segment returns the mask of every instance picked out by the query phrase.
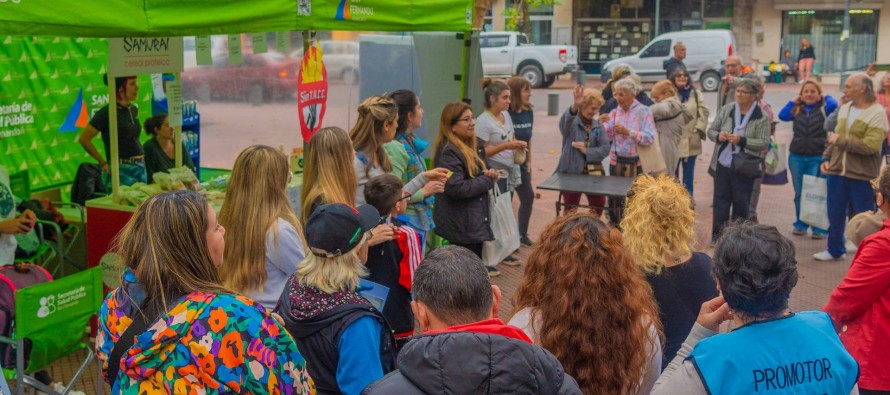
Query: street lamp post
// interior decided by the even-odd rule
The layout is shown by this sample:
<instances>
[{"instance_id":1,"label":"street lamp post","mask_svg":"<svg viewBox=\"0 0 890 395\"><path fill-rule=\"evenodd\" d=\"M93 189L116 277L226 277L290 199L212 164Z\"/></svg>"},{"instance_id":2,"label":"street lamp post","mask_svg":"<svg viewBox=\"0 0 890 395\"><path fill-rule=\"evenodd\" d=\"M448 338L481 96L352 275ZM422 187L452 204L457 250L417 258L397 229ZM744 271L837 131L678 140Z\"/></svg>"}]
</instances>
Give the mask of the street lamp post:
<instances>
[{"instance_id":1,"label":"street lamp post","mask_svg":"<svg viewBox=\"0 0 890 395\"><path fill-rule=\"evenodd\" d=\"M843 23L843 29L841 34L842 48L841 69L840 84L842 88L845 84L845 81L847 77L847 72L848 44L850 33L850 0L845 0L845 7Z\"/></svg>"}]
</instances>

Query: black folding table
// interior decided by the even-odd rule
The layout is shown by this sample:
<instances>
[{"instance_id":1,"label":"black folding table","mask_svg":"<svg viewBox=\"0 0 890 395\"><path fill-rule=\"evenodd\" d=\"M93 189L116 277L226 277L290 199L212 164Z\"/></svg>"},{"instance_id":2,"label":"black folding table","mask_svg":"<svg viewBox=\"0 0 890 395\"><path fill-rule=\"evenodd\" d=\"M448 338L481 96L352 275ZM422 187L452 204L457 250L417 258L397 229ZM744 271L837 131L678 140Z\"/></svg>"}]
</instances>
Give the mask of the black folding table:
<instances>
[{"instance_id":1,"label":"black folding table","mask_svg":"<svg viewBox=\"0 0 890 395\"><path fill-rule=\"evenodd\" d=\"M628 177L606 176L598 176L582 174L573 174L555 173L542 183L537 186L538 189L559 191L560 193L556 203L556 212L559 216L562 207L567 206L562 201L562 193L566 192L571 193L578 193L600 195L615 199L625 199L635 178ZM619 222L623 214L623 205L618 204L610 205L610 207L600 207L578 204L577 207L592 208L603 209L613 211Z\"/></svg>"}]
</instances>

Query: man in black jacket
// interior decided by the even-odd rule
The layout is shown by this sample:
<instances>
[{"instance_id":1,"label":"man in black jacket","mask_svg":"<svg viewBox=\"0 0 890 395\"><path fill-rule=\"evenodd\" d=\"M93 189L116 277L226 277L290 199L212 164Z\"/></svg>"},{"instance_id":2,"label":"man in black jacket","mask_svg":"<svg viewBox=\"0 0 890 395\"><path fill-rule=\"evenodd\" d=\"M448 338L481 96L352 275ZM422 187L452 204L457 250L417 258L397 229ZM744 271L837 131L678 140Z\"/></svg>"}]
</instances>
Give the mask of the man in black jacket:
<instances>
[{"instance_id":1,"label":"man in black jacket","mask_svg":"<svg viewBox=\"0 0 890 395\"><path fill-rule=\"evenodd\" d=\"M406 344L399 354L396 370L368 386L362 394L435 394L439 393L484 394L581 394L574 379L564 371L559 361L549 352L532 344L531 340L518 328L506 324L497 317L501 293L499 288L491 284L481 259L465 248L456 246L444 246L432 251L414 273L412 311L425 334Z\"/></svg>"},{"instance_id":2,"label":"man in black jacket","mask_svg":"<svg viewBox=\"0 0 890 395\"><path fill-rule=\"evenodd\" d=\"M686 58L687 48L683 42L677 42L673 47L674 52L674 56L668 59L663 62L663 67L666 73L668 79L676 69L679 68L686 69L685 63L682 61Z\"/></svg>"}]
</instances>

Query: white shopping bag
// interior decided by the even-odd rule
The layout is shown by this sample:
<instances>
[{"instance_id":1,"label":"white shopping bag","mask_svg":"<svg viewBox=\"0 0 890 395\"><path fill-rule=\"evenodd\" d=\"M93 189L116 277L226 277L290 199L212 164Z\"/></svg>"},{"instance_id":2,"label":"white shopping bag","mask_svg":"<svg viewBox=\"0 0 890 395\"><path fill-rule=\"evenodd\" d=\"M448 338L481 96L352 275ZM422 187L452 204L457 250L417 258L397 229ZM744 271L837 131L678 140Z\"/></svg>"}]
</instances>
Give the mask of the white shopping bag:
<instances>
[{"instance_id":1,"label":"white shopping bag","mask_svg":"<svg viewBox=\"0 0 890 395\"><path fill-rule=\"evenodd\" d=\"M494 240L484 242L482 256L485 265L493 267L502 261L520 246L520 238L517 223L512 210L511 194L507 193L500 193L498 186L494 185L494 196L491 201L491 220L490 225L494 236Z\"/></svg>"},{"instance_id":2,"label":"white shopping bag","mask_svg":"<svg viewBox=\"0 0 890 395\"><path fill-rule=\"evenodd\" d=\"M800 211L800 220L809 225L815 227L825 229L829 229L829 221L827 211L827 183L826 179L810 175L804 175L801 194Z\"/></svg>"}]
</instances>

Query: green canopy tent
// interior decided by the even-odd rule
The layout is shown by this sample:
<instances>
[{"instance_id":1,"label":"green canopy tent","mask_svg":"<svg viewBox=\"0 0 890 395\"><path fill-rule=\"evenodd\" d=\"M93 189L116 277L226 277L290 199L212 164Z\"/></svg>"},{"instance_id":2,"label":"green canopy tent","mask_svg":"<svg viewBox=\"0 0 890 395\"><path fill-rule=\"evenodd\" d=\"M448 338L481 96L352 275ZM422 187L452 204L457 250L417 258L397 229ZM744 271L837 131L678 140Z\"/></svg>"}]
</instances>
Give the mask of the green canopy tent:
<instances>
[{"instance_id":1,"label":"green canopy tent","mask_svg":"<svg viewBox=\"0 0 890 395\"><path fill-rule=\"evenodd\" d=\"M471 27L473 4L472 0L267 0L255 1L233 0L89 0L76 1L64 0L7 0L0 3L0 35L96 37L118 37L135 36L150 37L248 33L253 32L317 30L389 31L469 31Z\"/></svg>"},{"instance_id":2,"label":"green canopy tent","mask_svg":"<svg viewBox=\"0 0 890 395\"><path fill-rule=\"evenodd\" d=\"M0 73L0 119L0 163L12 173L30 168L32 190L40 191L72 182L78 163L90 160L76 142L77 132L91 114L76 112L86 104L92 109L108 103L101 80L107 56L107 44L98 38L132 36L154 37L315 30L392 31L470 31L473 0L265 0L261 1L201 0L178 1L164 0L90 0L78 2L54 0L0 0L0 61L10 66ZM148 103L150 93L148 88L139 94L141 103ZM13 121L3 122L4 117L8 117Z\"/></svg>"}]
</instances>

